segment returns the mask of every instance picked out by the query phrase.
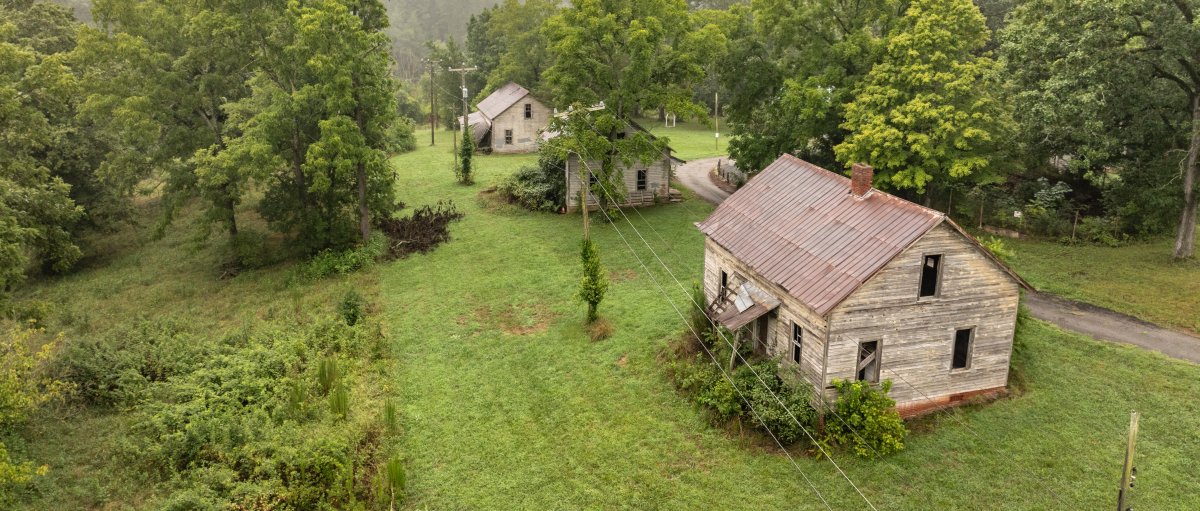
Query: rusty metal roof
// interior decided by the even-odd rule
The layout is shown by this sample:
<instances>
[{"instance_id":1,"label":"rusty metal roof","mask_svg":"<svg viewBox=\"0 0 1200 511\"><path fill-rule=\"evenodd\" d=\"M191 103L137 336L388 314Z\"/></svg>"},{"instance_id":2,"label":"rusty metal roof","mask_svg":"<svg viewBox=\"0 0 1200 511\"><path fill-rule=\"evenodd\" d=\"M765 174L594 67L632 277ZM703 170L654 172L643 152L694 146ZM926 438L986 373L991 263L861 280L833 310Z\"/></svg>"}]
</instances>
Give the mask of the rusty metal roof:
<instances>
[{"instance_id":1,"label":"rusty metal roof","mask_svg":"<svg viewBox=\"0 0 1200 511\"><path fill-rule=\"evenodd\" d=\"M529 91L516 83L509 82L478 103L477 110L485 115L489 120L494 119L529 94Z\"/></svg>"},{"instance_id":2,"label":"rusty metal roof","mask_svg":"<svg viewBox=\"0 0 1200 511\"><path fill-rule=\"evenodd\" d=\"M788 155L783 155L732 195L698 226L702 232L766 279L783 287L788 293L820 315L826 315L873 275L945 218L943 214L874 189L861 198L851 195L849 178Z\"/></svg>"}]
</instances>

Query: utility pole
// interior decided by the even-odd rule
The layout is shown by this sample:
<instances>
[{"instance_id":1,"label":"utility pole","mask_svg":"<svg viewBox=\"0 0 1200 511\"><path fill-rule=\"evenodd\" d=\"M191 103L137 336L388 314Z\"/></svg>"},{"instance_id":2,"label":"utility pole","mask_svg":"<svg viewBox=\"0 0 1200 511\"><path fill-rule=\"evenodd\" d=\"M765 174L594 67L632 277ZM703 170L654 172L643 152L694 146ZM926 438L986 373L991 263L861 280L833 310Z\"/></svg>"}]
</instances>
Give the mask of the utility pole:
<instances>
[{"instance_id":1,"label":"utility pole","mask_svg":"<svg viewBox=\"0 0 1200 511\"><path fill-rule=\"evenodd\" d=\"M467 130L467 118L469 114L468 101L468 92L465 81L465 75L467 72L476 71L478 67L465 67L465 63L463 68L450 68L449 72L456 72L460 73L463 105L462 128L464 135Z\"/></svg>"},{"instance_id":2,"label":"utility pole","mask_svg":"<svg viewBox=\"0 0 1200 511\"><path fill-rule=\"evenodd\" d=\"M429 86L430 110L431 146L436 145L436 96L434 92L435 80L435 73L436 69L434 60L429 59L422 59L423 63L428 65L429 69Z\"/></svg>"},{"instance_id":3,"label":"utility pole","mask_svg":"<svg viewBox=\"0 0 1200 511\"><path fill-rule=\"evenodd\" d=\"M719 126L720 113L719 106L719 91L714 93L714 108L715 130L715 134L714 141L715 149L719 151L719 137L720 139Z\"/></svg>"},{"instance_id":4,"label":"utility pole","mask_svg":"<svg viewBox=\"0 0 1200 511\"><path fill-rule=\"evenodd\" d=\"M588 240L590 236L589 231L589 221L588 198L591 194L590 186L591 174L591 170L586 161L581 153L575 152L581 164L582 169L576 169L581 183L581 207L583 222L583 236L584 240ZM584 114L601 110L606 108L604 102L600 102L599 104L585 109L580 113ZM572 107L566 112L560 113L556 113L555 117L566 119L576 111ZM567 171L569 175L569 157L567 163L568 166ZM583 174L586 170L586 176Z\"/></svg>"},{"instance_id":5,"label":"utility pole","mask_svg":"<svg viewBox=\"0 0 1200 511\"><path fill-rule=\"evenodd\" d=\"M1120 488L1118 494L1118 511L1130 511L1132 508L1130 504L1130 499L1136 477L1136 468L1133 463L1138 426L1139 413L1134 410L1131 414L1131 419L1127 442Z\"/></svg>"}]
</instances>

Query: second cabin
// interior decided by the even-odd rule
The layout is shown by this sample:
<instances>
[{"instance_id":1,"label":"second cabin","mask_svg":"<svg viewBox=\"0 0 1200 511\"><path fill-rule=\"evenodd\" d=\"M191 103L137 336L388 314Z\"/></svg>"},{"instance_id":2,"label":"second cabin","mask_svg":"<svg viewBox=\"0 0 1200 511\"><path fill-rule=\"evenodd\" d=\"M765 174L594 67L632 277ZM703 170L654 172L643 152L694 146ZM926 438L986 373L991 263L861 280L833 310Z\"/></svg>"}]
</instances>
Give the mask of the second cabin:
<instances>
[{"instance_id":1,"label":"second cabin","mask_svg":"<svg viewBox=\"0 0 1200 511\"><path fill-rule=\"evenodd\" d=\"M647 164L639 162L628 165L618 162L616 164L620 170L624 187L625 200L618 206L646 206L674 199L673 191L670 187L673 167L679 160L673 158L671 148L666 148L658 158ZM590 170L600 169L600 161L590 160L585 163L572 153L565 163L566 195L566 211L578 211L584 180L594 185L595 179ZM629 136L636 131L650 133L634 121L626 121L625 132L618 133L618 137ZM590 209L597 209L599 202L594 191L589 193L587 201ZM603 188L599 193L605 193Z\"/></svg>"},{"instance_id":2,"label":"second cabin","mask_svg":"<svg viewBox=\"0 0 1200 511\"><path fill-rule=\"evenodd\" d=\"M833 380L893 381L891 396L904 416L956 404L974 396L1003 394L1006 390L1021 288L1030 286L944 214L871 188L873 169L857 164L850 179L785 154L739 189L698 226L705 235L704 289L711 318L751 342L759 354L780 358L818 391L817 399L834 400Z\"/></svg>"}]
</instances>

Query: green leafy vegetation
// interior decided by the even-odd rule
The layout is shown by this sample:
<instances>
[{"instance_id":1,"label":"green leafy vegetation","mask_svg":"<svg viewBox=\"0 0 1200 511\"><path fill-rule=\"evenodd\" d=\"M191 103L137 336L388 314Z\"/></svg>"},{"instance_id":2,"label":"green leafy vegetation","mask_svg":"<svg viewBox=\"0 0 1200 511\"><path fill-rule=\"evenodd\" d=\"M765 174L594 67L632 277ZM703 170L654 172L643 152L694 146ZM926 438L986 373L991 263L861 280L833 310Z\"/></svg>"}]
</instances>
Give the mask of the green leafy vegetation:
<instances>
[{"instance_id":1,"label":"green leafy vegetation","mask_svg":"<svg viewBox=\"0 0 1200 511\"><path fill-rule=\"evenodd\" d=\"M581 244L582 277L579 286L577 296L579 300L587 305L586 322L590 324L596 322L599 318L599 306L608 290L609 286L608 277L601 263L599 254L594 243L591 239L585 237Z\"/></svg>"},{"instance_id":2,"label":"green leafy vegetation","mask_svg":"<svg viewBox=\"0 0 1200 511\"><path fill-rule=\"evenodd\" d=\"M856 456L870 459L895 453L904 449L904 440L907 434L903 421L895 410L895 401L888 397L893 382L885 380L877 387L866 381L834 380L833 385L838 394L832 410L833 419L827 420L825 434L830 443L850 447Z\"/></svg>"}]
</instances>

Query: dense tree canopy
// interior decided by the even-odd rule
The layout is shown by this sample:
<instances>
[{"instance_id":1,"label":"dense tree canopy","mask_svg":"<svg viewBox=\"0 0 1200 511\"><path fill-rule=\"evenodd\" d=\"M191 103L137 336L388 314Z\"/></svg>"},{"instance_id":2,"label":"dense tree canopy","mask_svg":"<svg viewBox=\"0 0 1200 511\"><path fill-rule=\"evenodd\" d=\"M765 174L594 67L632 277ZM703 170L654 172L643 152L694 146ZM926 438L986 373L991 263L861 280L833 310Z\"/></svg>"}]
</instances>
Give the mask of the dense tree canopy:
<instances>
[{"instance_id":1,"label":"dense tree canopy","mask_svg":"<svg viewBox=\"0 0 1200 511\"><path fill-rule=\"evenodd\" d=\"M989 180L988 171L996 168L997 149L1010 131L1010 118L998 95L997 68L994 61L978 54L990 38L984 18L970 0L914 0L906 13L899 28L889 39L886 54L870 71L855 90L855 98L846 106L846 120L842 126L849 134L834 150L843 164L866 162L876 167L877 175L895 187L924 190L933 180Z\"/></svg>"},{"instance_id":2,"label":"dense tree canopy","mask_svg":"<svg viewBox=\"0 0 1200 511\"><path fill-rule=\"evenodd\" d=\"M586 160L600 162L600 168L592 169L597 176L596 192L602 204L622 200L621 172L617 162L648 161L658 158L667 140L654 140L646 133L634 129L631 136L619 138L618 134L627 132L626 121L645 107L662 106L676 113L704 116L704 108L693 102L691 86L703 79L703 69L685 42L689 20L686 5L680 0L633 1L629 0L583 0L549 20L546 29L555 57L554 64L546 71L545 80L559 106L570 105L580 114L571 116L553 128L561 133L552 150L579 154ZM589 107L603 102L603 109L583 114Z\"/></svg>"},{"instance_id":3,"label":"dense tree canopy","mask_svg":"<svg viewBox=\"0 0 1200 511\"><path fill-rule=\"evenodd\" d=\"M1190 257L1194 252L1200 136L1200 58L1200 29L1195 18L1200 5L1194 1L1159 2L1146 0L1111 2L1099 0L1029 0L1014 10L1001 47L1017 93L1017 115L1023 136L1035 153L1043 157L1065 157L1073 170L1088 173L1108 186L1109 213L1129 219L1136 229L1154 233L1175 216L1177 258ZM1175 192L1165 188L1174 182Z\"/></svg>"},{"instance_id":4,"label":"dense tree canopy","mask_svg":"<svg viewBox=\"0 0 1200 511\"><path fill-rule=\"evenodd\" d=\"M895 28L906 4L897 0L755 0L750 11L742 11L743 20L727 57L727 69L723 76L724 88L730 91L728 114L737 138L730 143L730 151L742 169L759 170L782 153L791 152L818 164L832 166L836 161L833 150L846 136L843 126L846 105L855 98L855 91L866 75L883 56L887 38Z\"/></svg>"},{"instance_id":5,"label":"dense tree canopy","mask_svg":"<svg viewBox=\"0 0 1200 511\"><path fill-rule=\"evenodd\" d=\"M31 265L40 264L58 271L69 269L82 255L72 230L84 211L71 196L71 187L58 173L72 165L71 155L60 148L72 140L74 131L73 112L79 83L66 64L66 52L72 44L71 24L60 8L25 1L0 5L0 134L0 225L0 300L24 275Z\"/></svg>"}]
</instances>

